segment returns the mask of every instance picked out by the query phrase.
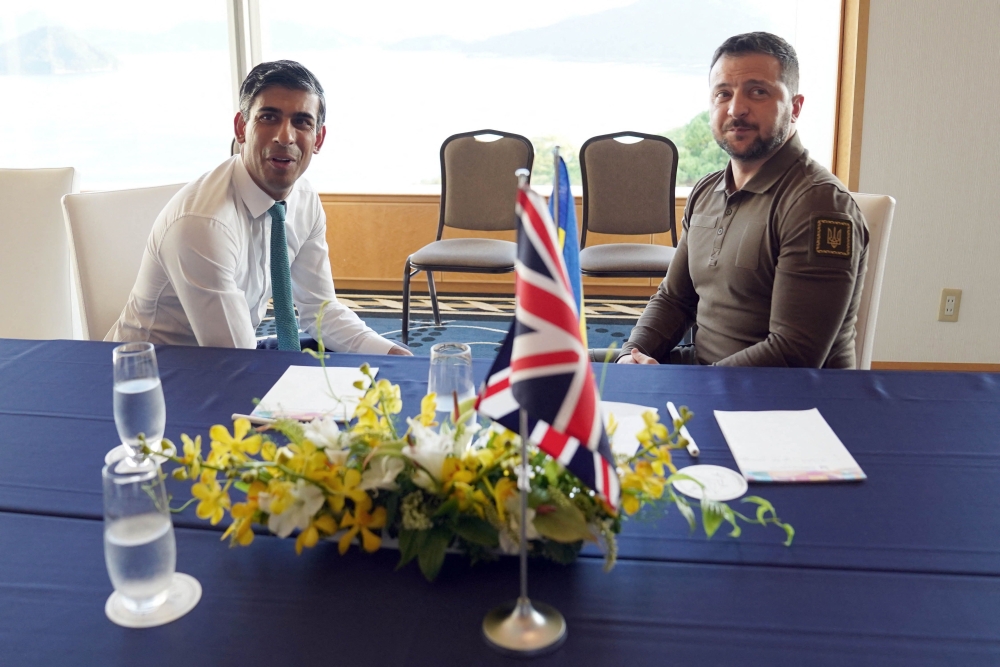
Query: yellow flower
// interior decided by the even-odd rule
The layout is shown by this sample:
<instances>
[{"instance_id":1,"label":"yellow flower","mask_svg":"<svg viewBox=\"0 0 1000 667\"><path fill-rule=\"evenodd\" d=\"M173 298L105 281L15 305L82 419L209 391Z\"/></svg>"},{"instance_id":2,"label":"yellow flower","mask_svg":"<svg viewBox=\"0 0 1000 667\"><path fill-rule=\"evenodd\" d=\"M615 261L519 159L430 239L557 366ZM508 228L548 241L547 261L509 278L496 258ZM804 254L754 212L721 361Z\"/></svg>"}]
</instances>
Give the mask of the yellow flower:
<instances>
[{"instance_id":1,"label":"yellow flower","mask_svg":"<svg viewBox=\"0 0 1000 667\"><path fill-rule=\"evenodd\" d=\"M450 456L446 458L442 467L442 488L445 493L450 492L456 483L463 483L467 485L475 479L475 473L467 468L464 462L457 458Z\"/></svg>"},{"instance_id":2,"label":"yellow flower","mask_svg":"<svg viewBox=\"0 0 1000 667\"><path fill-rule=\"evenodd\" d=\"M292 482L274 478L269 481L266 491L268 498L268 502L266 506L268 513L275 514L280 514L284 513L295 498L292 492L295 485Z\"/></svg>"},{"instance_id":3,"label":"yellow flower","mask_svg":"<svg viewBox=\"0 0 1000 667\"><path fill-rule=\"evenodd\" d=\"M622 480L622 487L623 493L622 506L627 514L633 514L640 508L643 494L658 500L662 497L664 490L664 479L658 475L649 461L638 461L634 468L625 473Z\"/></svg>"},{"instance_id":4,"label":"yellow flower","mask_svg":"<svg viewBox=\"0 0 1000 667\"><path fill-rule=\"evenodd\" d=\"M189 468L188 474L191 479L199 477L201 470L201 437L199 434L193 441L186 434L182 434L181 439L183 443L183 457L180 462Z\"/></svg>"},{"instance_id":5,"label":"yellow flower","mask_svg":"<svg viewBox=\"0 0 1000 667\"><path fill-rule=\"evenodd\" d=\"M196 515L201 519L209 519L212 525L219 523L230 506L230 499L227 492L219 485L215 478L215 471L204 471L201 476L201 481L193 485L191 491L193 496L200 501L196 508Z\"/></svg>"},{"instance_id":6,"label":"yellow flower","mask_svg":"<svg viewBox=\"0 0 1000 667\"><path fill-rule=\"evenodd\" d=\"M328 485L330 492L327 497L327 501L333 511L337 513L343 511L345 500L350 497L355 503L362 503L369 498L365 491L357 488L361 481L362 477L361 473L354 469L341 469L340 473L329 478Z\"/></svg>"},{"instance_id":7,"label":"yellow flower","mask_svg":"<svg viewBox=\"0 0 1000 667\"><path fill-rule=\"evenodd\" d=\"M372 385L360 400L354 414L358 421L358 426L366 429L387 428L389 424L382 415L398 414L402 409L401 391L399 385L393 385L387 380L382 379Z\"/></svg>"},{"instance_id":8,"label":"yellow flower","mask_svg":"<svg viewBox=\"0 0 1000 667\"><path fill-rule=\"evenodd\" d=\"M304 440L301 444L291 444L287 447L293 454L286 465L299 474L311 479L318 479L325 476L327 459L325 453L308 440Z\"/></svg>"},{"instance_id":9,"label":"yellow flower","mask_svg":"<svg viewBox=\"0 0 1000 667\"><path fill-rule=\"evenodd\" d=\"M361 536L363 549L368 552L375 552L381 544L381 537L371 532L372 529L380 529L385 526L386 518L386 511L384 507L377 507L374 512L370 512L371 506L371 499L366 495L362 501L356 502L354 514L347 512L341 522L340 527L349 529L341 538L338 545L340 554L345 554L355 536L360 532Z\"/></svg>"},{"instance_id":10,"label":"yellow flower","mask_svg":"<svg viewBox=\"0 0 1000 667\"><path fill-rule=\"evenodd\" d=\"M656 474L662 477L666 476L663 468L667 468L671 473L676 473L677 469L672 462L672 458L669 447L665 445L661 445L652 451L654 458L650 463Z\"/></svg>"},{"instance_id":11,"label":"yellow flower","mask_svg":"<svg viewBox=\"0 0 1000 667\"><path fill-rule=\"evenodd\" d=\"M651 448L658 442L662 442L668 440L669 434L665 426L659 423L659 416L652 411L646 411L642 416L646 426L644 430L637 432L636 437L643 446L647 449Z\"/></svg>"},{"instance_id":12,"label":"yellow flower","mask_svg":"<svg viewBox=\"0 0 1000 667\"><path fill-rule=\"evenodd\" d=\"M262 445L261 450L261 458L266 461L273 462L277 455L277 447L275 443L267 439Z\"/></svg>"},{"instance_id":13,"label":"yellow flower","mask_svg":"<svg viewBox=\"0 0 1000 667\"><path fill-rule=\"evenodd\" d=\"M426 395L421 401L421 411L418 420L422 426L429 427L437 425L435 420L436 414L436 393L433 392Z\"/></svg>"},{"instance_id":14,"label":"yellow flower","mask_svg":"<svg viewBox=\"0 0 1000 667\"><path fill-rule=\"evenodd\" d=\"M313 548L318 541L321 532L329 535L336 532L337 526L336 521L329 514L325 514L311 521L307 529L300 532L296 540L295 548L298 555L301 555L303 548Z\"/></svg>"},{"instance_id":15,"label":"yellow flower","mask_svg":"<svg viewBox=\"0 0 1000 667\"><path fill-rule=\"evenodd\" d=\"M250 422L243 417L234 421L232 436L225 426L217 424L210 429L211 445L212 450L208 460L210 464L226 467L232 462L238 464L247 461L247 454L256 455L260 450L262 436L256 433L248 438L245 437L251 429Z\"/></svg>"},{"instance_id":16,"label":"yellow flower","mask_svg":"<svg viewBox=\"0 0 1000 667\"><path fill-rule=\"evenodd\" d=\"M506 524L505 513L506 512L505 505L506 500L515 496L517 491L517 484L515 480L509 477L502 477L496 484L493 490L494 499L498 516L501 522Z\"/></svg>"},{"instance_id":17,"label":"yellow flower","mask_svg":"<svg viewBox=\"0 0 1000 667\"><path fill-rule=\"evenodd\" d=\"M233 521L224 533L221 539L232 537L232 542L247 546L252 543L254 536L252 529L252 521L254 516L259 509L259 494L267 488L261 481L253 481L250 486L247 493L247 503L236 503L232 506L231 513Z\"/></svg>"}]
</instances>

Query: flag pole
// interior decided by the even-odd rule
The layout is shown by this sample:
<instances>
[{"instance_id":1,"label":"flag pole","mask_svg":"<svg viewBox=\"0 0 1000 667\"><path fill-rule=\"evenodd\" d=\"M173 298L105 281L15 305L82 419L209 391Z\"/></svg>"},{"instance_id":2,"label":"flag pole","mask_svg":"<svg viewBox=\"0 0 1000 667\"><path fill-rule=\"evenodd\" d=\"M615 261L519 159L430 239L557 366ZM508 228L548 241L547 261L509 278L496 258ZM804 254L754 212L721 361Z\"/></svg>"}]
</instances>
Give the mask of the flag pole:
<instances>
[{"instance_id":1,"label":"flag pole","mask_svg":"<svg viewBox=\"0 0 1000 667\"><path fill-rule=\"evenodd\" d=\"M528 452L528 414L524 408L519 410L521 445L521 458L518 482L520 501L519 541L520 571L520 595L517 600L503 604L491 610L484 619L482 626L484 638L490 646L502 653L524 657L530 657L548 653L560 647L567 637L566 621L558 610L543 603L532 604L528 596L527 545L527 510L530 487ZM515 172L520 189L525 187L529 173L527 169L520 169Z\"/></svg>"},{"instance_id":2,"label":"flag pole","mask_svg":"<svg viewBox=\"0 0 1000 667\"><path fill-rule=\"evenodd\" d=\"M561 198L559 190L559 181L561 169L559 163L559 154L560 148L557 144L553 149L553 184L552 197L554 198L553 219L558 230L560 223L560 208Z\"/></svg>"}]
</instances>

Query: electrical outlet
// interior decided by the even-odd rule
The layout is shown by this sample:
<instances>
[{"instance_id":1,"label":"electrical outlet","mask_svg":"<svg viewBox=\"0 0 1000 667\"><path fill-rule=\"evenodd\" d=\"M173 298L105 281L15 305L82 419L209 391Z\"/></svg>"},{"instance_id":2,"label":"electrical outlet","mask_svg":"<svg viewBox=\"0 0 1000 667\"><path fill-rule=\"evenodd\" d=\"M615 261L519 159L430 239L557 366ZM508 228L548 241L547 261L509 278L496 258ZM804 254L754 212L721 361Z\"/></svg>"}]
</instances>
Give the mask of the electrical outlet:
<instances>
[{"instance_id":1,"label":"electrical outlet","mask_svg":"<svg viewBox=\"0 0 1000 667\"><path fill-rule=\"evenodd\" d=\"M962 291L958 289L942 289L941 298L939 308L938 321L947 322L958 322Z\"/></svg>"}]
</instances>

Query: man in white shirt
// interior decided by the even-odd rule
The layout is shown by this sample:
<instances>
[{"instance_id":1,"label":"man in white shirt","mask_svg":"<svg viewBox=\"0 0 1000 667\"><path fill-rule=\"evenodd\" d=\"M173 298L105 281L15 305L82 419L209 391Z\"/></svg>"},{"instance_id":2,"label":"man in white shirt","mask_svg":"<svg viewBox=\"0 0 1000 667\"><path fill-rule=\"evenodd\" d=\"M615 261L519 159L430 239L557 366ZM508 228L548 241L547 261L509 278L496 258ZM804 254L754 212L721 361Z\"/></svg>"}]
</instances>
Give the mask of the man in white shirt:
<instances>
[{"instance_id":1,"label":"man in white shirt","mask_svg":"<svg viewBox=\"0 0 1000 667\"><path fill-rule=\"evenodd\" d=\"M281 274L280 218L283 211L291 294L306 331L332 351L408 355L409 351L378 335L336 299L329 260L325 216L317 193L302 177L313 154L319 152L325 137L325 101L322 87L310 71L293 61L278 61L255 66L241 86L240 111L233 120L241 153L178 191L155 221L130 298L121 316L105 339L111 341L148 341L153 343L248 348L256 347L255 330L265 313L275 276L275 307L286 301L288 270ZM271 230L278 234L277 260L272 268ZM323 302L327 302L320 332L316 329L316 316Z\"/></svg>"}]
</instances>

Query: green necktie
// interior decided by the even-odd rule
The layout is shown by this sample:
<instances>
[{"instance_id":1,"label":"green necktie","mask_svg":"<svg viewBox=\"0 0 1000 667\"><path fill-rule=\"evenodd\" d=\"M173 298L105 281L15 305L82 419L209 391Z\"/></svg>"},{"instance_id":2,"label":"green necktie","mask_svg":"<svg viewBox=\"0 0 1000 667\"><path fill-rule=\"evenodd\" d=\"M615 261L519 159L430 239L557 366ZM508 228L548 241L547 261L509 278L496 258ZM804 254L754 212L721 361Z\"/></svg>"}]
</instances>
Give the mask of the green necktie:
<instances>
[{"instance_id":1,"label":"green necktie","mask_svg":"<svg viewBox=\"0 0 1000 667\"><path fill-rule=\"evenodd\" d=\"M294 312L285 228L285 202L278 201L267 211L271 214L270 266L273 306L279 350L294 351L301 351L298 333L298 327Z\"/></svg>"}]
</instances>

